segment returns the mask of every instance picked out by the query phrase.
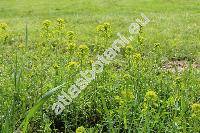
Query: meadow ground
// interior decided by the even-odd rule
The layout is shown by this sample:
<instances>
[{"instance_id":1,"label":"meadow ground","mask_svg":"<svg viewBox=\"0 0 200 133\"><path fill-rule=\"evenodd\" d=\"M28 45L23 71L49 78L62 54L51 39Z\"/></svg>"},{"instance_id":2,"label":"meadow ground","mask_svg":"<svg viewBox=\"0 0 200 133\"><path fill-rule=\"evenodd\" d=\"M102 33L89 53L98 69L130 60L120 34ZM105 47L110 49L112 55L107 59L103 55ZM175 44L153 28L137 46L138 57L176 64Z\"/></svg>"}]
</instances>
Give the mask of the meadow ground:
<instances>
[{"instance_id":1,"label":"meadow ground","mask_svg":"<svg viewBox=\"0 0 200 133\"><path fill-rule=\"evenodd\" d=\"M80 0L0 0L0 132L9 133L17 130L24 132L63 132L70 133L75 132L80 133L115 132L113 133L152 132L171 132L196 133L200 132L200 34L200 0L194 0ZM144 27L140 27L140 31L126 47L123 47L113 62L105 66L103 72L97 76L95 80L90 83L69 106L66 106L64 112L57 116L52 109L52 105L57 101L57 97L63 89L65 92L75 80L80 77L79 71L89 69L96 58L97 54L102 54L112 43L117 37L118 31L125 36L129 36L128 29L129 25L134 22L136 18L141 18L140 13L144 13L151 21ZM66 83L61 89L55 92L49 91L64 83Z\"/></svg>"}]
</instances>

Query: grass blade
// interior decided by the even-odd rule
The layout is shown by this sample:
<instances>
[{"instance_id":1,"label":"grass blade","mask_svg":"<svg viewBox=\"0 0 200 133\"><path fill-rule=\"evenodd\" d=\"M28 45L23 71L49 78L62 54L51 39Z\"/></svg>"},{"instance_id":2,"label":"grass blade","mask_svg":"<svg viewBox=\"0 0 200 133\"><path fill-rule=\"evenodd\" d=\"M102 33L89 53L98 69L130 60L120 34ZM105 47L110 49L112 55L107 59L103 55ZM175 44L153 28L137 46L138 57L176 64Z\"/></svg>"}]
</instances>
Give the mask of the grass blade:
<instances>
[{"instance_id":1,"label":"grass blade","mask_svg":"<svg viewBox=\"0 0 200 133\"><path fill-rule=\"evenodd\" d=\"M22 132L25 133L26 133L27 129L27 128L29 121L40 108L52 95L64 85L65 85L65 83L61 85L56 87L45 93L42 97L29 111L26 117L22 123L21 124L18 130L22 129Z\"/></svg>"}]
</instances>

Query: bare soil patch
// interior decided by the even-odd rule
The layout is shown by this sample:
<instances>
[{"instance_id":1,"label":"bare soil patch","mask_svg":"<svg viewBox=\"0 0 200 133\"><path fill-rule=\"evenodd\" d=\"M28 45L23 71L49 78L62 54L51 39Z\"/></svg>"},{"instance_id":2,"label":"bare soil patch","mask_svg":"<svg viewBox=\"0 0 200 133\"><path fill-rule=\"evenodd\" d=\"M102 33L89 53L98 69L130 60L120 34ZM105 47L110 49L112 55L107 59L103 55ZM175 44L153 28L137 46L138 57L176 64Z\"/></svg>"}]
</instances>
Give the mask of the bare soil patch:
<instances>
[{"instance_id":1,"label":"bare soil patch","mask_svg":"<svg viewBox=\"0 0 200 133\"><path fill-rule=\"evenodd\" d=\"M185 60L172 60L174 61L169 61L165 63L164 64L162 67L163 69L168 71L175 72L181 72L189 68L189 62ZM191 65L192 68L200 69L200 64L196 62L193 62Z\"/></svg>"}]
</instances>

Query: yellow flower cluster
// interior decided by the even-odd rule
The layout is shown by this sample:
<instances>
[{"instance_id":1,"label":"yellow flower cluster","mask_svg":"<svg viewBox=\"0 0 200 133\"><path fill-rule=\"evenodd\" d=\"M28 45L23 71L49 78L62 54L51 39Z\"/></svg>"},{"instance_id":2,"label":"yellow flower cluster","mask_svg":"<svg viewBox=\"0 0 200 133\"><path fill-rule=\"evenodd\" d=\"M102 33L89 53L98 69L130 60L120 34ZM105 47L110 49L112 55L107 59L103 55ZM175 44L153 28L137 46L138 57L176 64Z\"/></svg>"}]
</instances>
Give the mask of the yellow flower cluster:
<instances>
[{"instance_id":1,"label":"yellow flower cluster","mask_svg":"<svg viewBox=\"0 0 200 133\"><path fill-rule=\"evenodd\" d=\"M195 103L190 107L192 107L192 111L195 112L200 112L200 104L199 103Z\"/></svg>"},{"instance_id":2,"label":"yellow flower cluster","mask_svg":"<svg viewBox=\"0 0 200 133\"><path fill-rule=\"evenodd\" d=\"M145 114L147 113L148 109L151 109L152 112L156 106L157 108L158 104L155 102L158 100L158 96L157 96L156 92L149 90L151 91L147 91L145 95L144 101L142 109L142 113ZM152 108L149 108L150 105Z\"/></svg>"},{"instance_id":3,"label":"yellow flower cluster","mask_svg":"<svg viewBox=\"0 0 200 133\"><path fill-rule=\"evenodd\" d=\"M101 25L98 25L96 28L97 32L104 32L108 31L111 27L110 23L106 22Z\"/></svg>"},{"instance_id":4,"label":"yellow flower cluster","mask_svg":"<svg viewBox=\"0 0 200 133\"><path fill-rule=\"evenodd\" d=\"M74 43L69 43L67 49L71 52L73 52L75 50L76 46L76 44Z\"/></svg>"},{"instance_id":5,"label":"yellow flower cluster","mask_svg":"<svg viewBox=\"0 0 200 133\"><path fill-rule=\"evenodd\" d=\"M81 51L88 50L90 49L86 46L88 45L80 45L79 48Z\"/></svg>"},{"instance_id":6,"label":"yellow flower cluster","mask_svg":"<svg viewBox=\"0 0 200 133\"><path fill-rule=\"evenodd\" d=\"M0 23L0 29L5 30L9 27L8 26L7 23Z\"/></svg>"},{"instance_id":7,"label":"yellow flower cluster","mask_svg":"<svg viewBox=\"0 0 200 133\"><path fill-rule=\"evenodd\" d=\"M51 26L51 21L50 20L46 20L44 21L43 22L43 26L45 29L49 28L50 24Z\"/></svg>"},{"instance_id":8,"label":"yellow flower cluster","mask_svg":"<svg viewBox=\"0 0 200 133\"><path fill-rule=\"evenodd\" d=\"M58 64L54 64L53 67L54 69L58 69L59 67L59 65Z\"/></svg>"},{"instance_id":9,"label":"yellow flower cluster","mask_svg":"<svg viewBox=\"0 0 200 133\"><path fill-rule=\"evenodd\" d=\"M5 42L8 38L9 37L9 33L7 29L8 29L8 27L7 23L2 23L4 22L0 23L0 41L1 41Z\"/></svg>"},{"instance_id":10,"label":"yellow flower cluster","mask_svg":"<svg viewBox=\"0 0 200 133\"><path fill-rule=\"evenodd\" d=\"M114 97L117 102L121 105L125 104L124 103L124 101L120 96L116 96Z\"/></svg>"},{"instance_id":11,"label":"yellow flower cluster","mask_svg":"<svg viewBox=\"0 0 200 133\"><path fill-rule=\"evenodd\" d=\"M128 90L125 91L124 89L121 93L122 97L125 99L132 99L130 100L134 99L134 95L133 95L132 91Z\"/></svg>"},{"instance_id":12,"label":"yellow flower cluster","mask_svg":"<svg viewBox=\"0 0 200 133\"><path fill-rule=\"evenodd\" d=\"M127 55L131 55L133 53L133 49L132 45L127 45L125 48L125 54Z\"/></svg>"},{"instance_id":13,"label":"yellow flower cluster","mask_svg":"<svg viewBox=\"0 0 200 133\"><path fill-rule=\"evenodd\" d=\"M157 101L158 97L156 93L157 92L152 91L148 91L147 93L146 91L145 100L146 101L153 101L153 102Z\"/></svg>"},{"instance_id":14,"label":"yellow flower cluster","mask_svg":"<svg viewBox=\"0 0 200 133\"><path fill-rule=\"evenodd\" d=\"M195 116L196 117L197 116L200 120L200 104L199 103L195 103L191 105L192 110L193 114L192 113L193 118Z\"/></svg>"},{"instance_id":15,"label":"yellow flower cluster","mask_svg":"<svg viewBox=\"0 0 200 133\"><path fill-rule=\"evenodd\" d=\"M115 99L119 104L119 105L123 106L121 105L125 105L123 104L126 103L129 101L133 100L134 98L133 92L130 90L122 90L120 95L122 96L116 96L114 97Z\"/></svg>"},{"instance_id":16,"label":"yellow flower cluster","mask_svg":"<svg viewBox=\"0 0 200 133\"><path fill-rule=\"evenodd\" d=\"M76 133L86 133L86 131L84 127L82 125L80 128L79 126L76 130Z\"/></svg>"},{"instance_id":17,"label":"yellow flower cluster","mask_svg":"<svg viewBox=\"0 0 200 133\"><path fill-rule=\"evenodd\" d=\"M68 63L67 67L69 68L73 68L78 66L78 62L72 61Z\"/></svg>"},{"instance_id":18,"label":"yellow flower cluster","mask_svg":"<svg viewBox=\"0 0 200 133\"><path fill-rule=\"evenodd\" d=\"M134 60L137 61L141 60L142 58L141 54L140 53L136 53L134 56Z\"/></svg>"},{"instance_id":19,"label":"yellow flower cluster","mask_svg":"<svg viewBox=\"0 0 200 133\"><path fill-rule=\"evenodd\" d=\"M78 50L79 50L79 54L82 56L88 54L89 50L88 46L83 44L84 45L79 45Z\"/></svg>"},{"instance_id":20,"label":"yellow flower cluster","mask_svg":"<svg viewBox=\"0 0 200 133\"><path fill-rule=\"evenodd\" d=\"M75 33L72 31L68 31L67 33L68 39L70 43L73 42L73 41L75 37Z\"/></svg>"},{"instance_id":21,"label":"yellow flower cluster","mask_svg":"<svg viewBox=\"0 0 200 133\"><path fill-rule=\"evenodd\" d=\"M57 27L59 30L64 29L65 25L64 26L65 22L64 19L60 18L58 18L57 21Z\"/></svg>"},{"instance_id":22,"label":"yellow flower cluster","mask_svg":"<svg viewBox=\"0 0 200 133\"><path fill-rule=\"evenodd\" d=\"M64 19L60 18L58 18L57 21L59 24L64 24L65 23Z\"/></svg>"},{"instance_id":23,"label":"yellow flower cluster","mask_svg":"<svg viewBox=\"0 0 200 133\"><path fill-rule=\"evenodd\" d=\"M96 31L101 35L105 37L109 37L107 38L111 37L111 24L107 22L106 22L102 24L101 24L96 27Z\"/></svg>"}]
</instances>

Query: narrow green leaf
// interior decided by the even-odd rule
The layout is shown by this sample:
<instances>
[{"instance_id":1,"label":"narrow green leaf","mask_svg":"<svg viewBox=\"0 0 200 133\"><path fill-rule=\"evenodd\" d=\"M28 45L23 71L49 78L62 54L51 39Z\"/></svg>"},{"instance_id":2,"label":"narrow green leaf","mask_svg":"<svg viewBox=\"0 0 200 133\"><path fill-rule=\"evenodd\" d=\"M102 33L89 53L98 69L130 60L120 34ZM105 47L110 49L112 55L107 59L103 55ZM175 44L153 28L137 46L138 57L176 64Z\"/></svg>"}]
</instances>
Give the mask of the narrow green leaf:
<instances>
[{"instance_id":1,"label":"narrow green leaf","mask_svg":"<svg viewBox=\"0 0 200 133\"><path fill-rule=\"evenodd\" d=\"M56 87L45 93L42 97L29 111L26 117L22 123L21 124L19 128L19 130L22 129L22 132L25 133L26 133L27 129L27 128L29 121L40 108L52 95L64 85L65 85L65 83L61 85Z\"/></svg>"}]
</instances>

